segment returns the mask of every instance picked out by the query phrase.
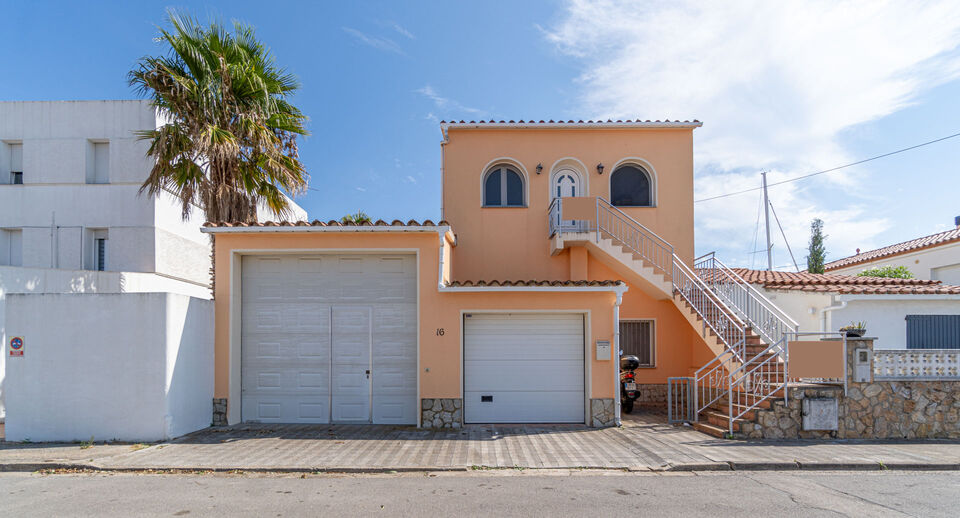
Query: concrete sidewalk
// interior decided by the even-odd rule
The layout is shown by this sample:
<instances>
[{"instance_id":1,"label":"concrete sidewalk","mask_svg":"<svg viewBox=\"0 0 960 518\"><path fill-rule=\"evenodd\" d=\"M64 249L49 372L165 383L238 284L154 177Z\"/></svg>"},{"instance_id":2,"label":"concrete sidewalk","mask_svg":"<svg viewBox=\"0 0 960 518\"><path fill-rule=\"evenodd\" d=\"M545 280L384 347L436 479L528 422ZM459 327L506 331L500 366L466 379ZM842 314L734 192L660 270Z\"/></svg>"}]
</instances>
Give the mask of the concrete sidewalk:
<instances>
[{"instance_id":1,"label":"concrete sidewalk","mask_svg":"<svg viewBox=\"0 0 960 518\"><path fill-rule=\"evenodd\" d=\"M30 471L47 468L78 468L121 470L364 471L415 470L461 470L495 468L565 468L647 470L866 469L960 469L960 441L828 441L751 442L717 439L685 427L669 426L661 416L642 414L628 417L621 428L592 429L581 425L472 425L460 430L441 431L407 427L356 425L243 425L208 429L165 443L150 445L98 445L83 449L78 445L0 443L0 471Z\"/></svg>"}]
</instances>

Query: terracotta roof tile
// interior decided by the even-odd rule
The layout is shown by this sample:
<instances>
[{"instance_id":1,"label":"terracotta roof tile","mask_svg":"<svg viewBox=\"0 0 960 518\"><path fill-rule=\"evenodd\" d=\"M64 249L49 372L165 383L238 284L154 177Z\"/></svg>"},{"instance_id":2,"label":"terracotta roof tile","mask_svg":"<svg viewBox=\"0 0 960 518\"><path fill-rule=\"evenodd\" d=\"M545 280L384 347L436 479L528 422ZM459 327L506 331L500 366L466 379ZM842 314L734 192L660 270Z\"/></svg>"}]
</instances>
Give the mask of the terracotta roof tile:
<instances>
[{"instance_id":1,"label":"terracotta roof tile","mask_svg":"<svg viewBox=\"0 0 960 518\"><path fill-rule=\"evenodd\" d=\"M844 294L960 294L960 286L944 285L939 281L916 279L901 279L870 277L862 277L834 274L815 274L804 272L800 273L732 268L736 273L749 283L760 284L769 289L780 290L789 290Z\"/></svg>"},{"instance_id":2,"label":"terracotta roof tile","mask_svg":"<svg viewBox=\"0 0 960 518\"><path fill-rule=\"evenodd\" d=\"M606 124L634 124L638 123L647 124L653 124L657 123L668 124L700 124L700 120L671 120L667 119L661 120L643 120L639 119L617 120L608 119L606 120L547 120L521 120L517 121L511 120L507 121L501 120L471 120L467 121L461 120L441 121L440 124L583 124L587 125L591 124L595 125Z\"/></svg>"},{"instance_id":3,"label":"terracotta roof tile","mask_svg":"<svg viewBox=\"0 0 960 518\"><path fill-rule=\"evenodd\" d=\"M453 281L449 282L450 287L530 287L538 286L554 287L575 287L598 286L615 286L623 284L622 281L614 280L593 280L589 281L585 280L579 280L575 281L569 280L562 281L558 280L498 280L475 280Z\"/></svg>"},{"instance_id":4,"label":"terracotta roof tile","mask_svg":"<svg viewBox=\"0 0 960 518\"><path fill-rule=\"evenodd\" d=\"M273 221L248 223L249 222L208 222L204 223L203 227L273 227L294 226L305 227L303 226L324 227L333 226L337 227L384 226L449 226L449 223L444 220L435 223L428 219L421 222L414 220L410 220L406 222L399 220L395 220L388 222L381 220L377 220L373 222L353 223L343 223L337 220L330 220L326 222L315 220L311 222L303 221L283 221L277 222Z\"/></svg>"},{"instance_id":5,"label":"terracotta roof tile","mask_svg":"<svg viewBox=\"0 0 960 518\"><path fill-rule=\"evenodd\" d=\"M869 262L878 259L922 249L929 248L953 242L960 241L960 227L946 231L896 244L829 262L825 266L825 270L833 270L857 264Z\"/></svg>"}]
</instances>

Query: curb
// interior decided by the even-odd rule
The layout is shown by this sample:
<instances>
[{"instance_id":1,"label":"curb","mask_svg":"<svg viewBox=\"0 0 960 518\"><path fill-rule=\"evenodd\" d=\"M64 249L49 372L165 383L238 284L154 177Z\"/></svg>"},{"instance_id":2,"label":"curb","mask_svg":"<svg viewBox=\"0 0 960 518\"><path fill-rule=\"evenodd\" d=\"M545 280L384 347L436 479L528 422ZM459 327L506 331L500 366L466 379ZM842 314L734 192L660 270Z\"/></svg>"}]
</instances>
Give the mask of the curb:
<instances>
[{"instance_id":1,"label":"curb","mask_svg":"<svg viewBox=\"0 0 960 518\"><path fill-rule=\"evenodd\" d=\"M199 472L224 473L303 473L384 474L426 472L486 472L522 470L534 472L542 470L621 471L633 473L689 472L748 471L960 471L960 463L901 463L863 462L833 463L805 462L744 462L729 461L725 462L670 464L657 467L653 466L594 467L588 466L556 467L547 468L511 466L507 467L477 466L374 467L341 466L337 467L216 467L100 466L92 464L50 462L32 463L12 463L0 464L0 473L25 472L29 473L45 470L73 470L110 473L156 472L173 474Z\"/></svg>"}]
</instances>

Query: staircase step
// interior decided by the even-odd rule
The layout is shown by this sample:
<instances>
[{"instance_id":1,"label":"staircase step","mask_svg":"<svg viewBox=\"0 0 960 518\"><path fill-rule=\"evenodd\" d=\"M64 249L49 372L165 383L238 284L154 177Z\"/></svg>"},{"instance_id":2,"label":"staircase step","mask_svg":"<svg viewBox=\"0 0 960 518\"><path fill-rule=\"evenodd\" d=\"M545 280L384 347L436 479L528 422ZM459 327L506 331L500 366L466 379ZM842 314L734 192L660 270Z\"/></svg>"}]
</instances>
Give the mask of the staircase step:
<instances>
[{"instance_id":1,"label":"staircase step","mask_svg":"<svg viewBox=\"0 0 960 518\"><path fill-rule=\"evenodd\" d=\"M728 430L727 428L723 428L701 421L693 423L693 428L703 433L719 438L724 438L727 436Z\"/></svg>"},{"instance_id":2,"label":"staircase step","mask_svg":"<svg viewBox=\"0 0 960 518\"><path fill-rule=\"evenodd\" d=\"M709 408L700 413L700 420L722 428L728 428L729 419L726 410L720 411ZM752 419L747 419L746 417L742 417L734 420L733 425L734 432L742 430L741 423L748 422L752 422Z\"/></svg>"}]
</instances>

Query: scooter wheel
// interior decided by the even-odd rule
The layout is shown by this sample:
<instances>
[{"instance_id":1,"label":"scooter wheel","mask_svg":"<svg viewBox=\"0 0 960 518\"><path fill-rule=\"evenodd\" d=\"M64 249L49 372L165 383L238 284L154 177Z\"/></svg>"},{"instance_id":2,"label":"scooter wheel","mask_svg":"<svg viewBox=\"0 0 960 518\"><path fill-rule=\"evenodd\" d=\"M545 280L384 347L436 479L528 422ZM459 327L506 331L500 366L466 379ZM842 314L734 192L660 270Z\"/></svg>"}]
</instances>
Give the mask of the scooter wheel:
<instances>
[{"instance_id":1,"label":"scooter wheel","mask_svg":"<svg viewBox=\"0 0 960 518\"><path fill-rule=\"evenodd\" d=\"M623 401L622 402L622 410L624 413L631 414L633 410L634 406L634 401L630 400L625 400Z\"/></svg>"}]
</instances>

